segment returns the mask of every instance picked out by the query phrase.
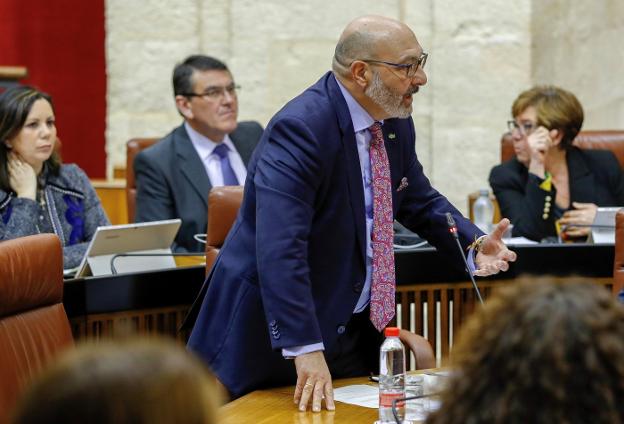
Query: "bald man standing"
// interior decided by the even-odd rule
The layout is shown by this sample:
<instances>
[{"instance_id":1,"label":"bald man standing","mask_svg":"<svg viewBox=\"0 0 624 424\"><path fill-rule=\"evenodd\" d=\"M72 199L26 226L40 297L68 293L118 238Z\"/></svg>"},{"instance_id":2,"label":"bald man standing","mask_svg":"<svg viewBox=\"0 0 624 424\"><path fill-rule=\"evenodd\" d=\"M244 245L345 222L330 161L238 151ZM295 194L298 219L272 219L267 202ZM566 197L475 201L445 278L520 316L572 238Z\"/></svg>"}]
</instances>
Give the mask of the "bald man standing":
<instances>
[{"instance_id":1,"label":"bald man standing","mask_svg":"<svg viewBox=\"0 0 624 424\"><path fill-rule=\"evenodd\" d=\"M234 398L263 387L296 384L294 401L303 412L311 400L313 411L320 411L323 397L327 409L334 409L332 378L358 376L377 371L381 333L395 314L395 281L392 242L392 223L394 218L452 256L460 255L448 232L445 214L450 211L457 223L459 238L465 248L481 236L480 243L468 253L476 266L475 275L488 275L506 269L515 256L500 240L508 220L486 237L431 186L414 152L415 132L411 116L413 95L428 81L423 68L427 57L412 31L400 21L377 16L362 16L346 27L335 49L332 68L318 82L290 102L271 119L250 162L242 209L196 304L189 320L198 312L188 347L203 357Z\"/></svg>"}]
</instances>

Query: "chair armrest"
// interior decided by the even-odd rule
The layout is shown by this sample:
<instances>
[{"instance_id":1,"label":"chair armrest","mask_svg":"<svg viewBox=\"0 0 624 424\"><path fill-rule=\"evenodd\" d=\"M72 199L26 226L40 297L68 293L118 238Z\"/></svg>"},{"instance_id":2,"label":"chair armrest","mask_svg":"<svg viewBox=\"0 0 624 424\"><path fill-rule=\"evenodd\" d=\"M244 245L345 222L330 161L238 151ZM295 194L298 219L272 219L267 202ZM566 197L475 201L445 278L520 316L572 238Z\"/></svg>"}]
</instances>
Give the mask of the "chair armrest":
<instances>
[{"instance_id":1,"label":"chair armrest","mask_svg":"<svg viewBox=\"0 0 624 424\"><path fill-rule=\"evenodd\" d=\"M399 335L400 340L411 350L414 355L416 363L416 369L427 369L436 367L436 359L432 348L428 340L421 336L404 329L401 329Z\"/></svg>"}]
</instances>

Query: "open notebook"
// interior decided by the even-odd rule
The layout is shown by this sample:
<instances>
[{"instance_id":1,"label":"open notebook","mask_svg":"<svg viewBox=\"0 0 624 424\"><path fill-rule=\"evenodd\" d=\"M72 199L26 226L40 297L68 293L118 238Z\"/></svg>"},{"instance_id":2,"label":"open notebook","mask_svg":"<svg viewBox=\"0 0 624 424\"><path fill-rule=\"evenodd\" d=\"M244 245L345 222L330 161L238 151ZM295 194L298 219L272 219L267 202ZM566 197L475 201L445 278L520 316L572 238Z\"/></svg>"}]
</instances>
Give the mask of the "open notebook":
<instances>
[{"instance_id":1,"label":"open notebook","mask_svg":"<svg viewBox=\"0 0 624 424\"><path fill-rule=\"evenodd\" d=\"M115 254L132 253L149 253L171 254L171 246L181 224L181 219L168 220L98 227L89 244L81 263L76 272L76 277L93 276L112 274L111 259ZM170 268L176 267L173 256L145 256L135 257L119 257L115 259L114 265L118 273Z\"/></svg>"}]
</instances>

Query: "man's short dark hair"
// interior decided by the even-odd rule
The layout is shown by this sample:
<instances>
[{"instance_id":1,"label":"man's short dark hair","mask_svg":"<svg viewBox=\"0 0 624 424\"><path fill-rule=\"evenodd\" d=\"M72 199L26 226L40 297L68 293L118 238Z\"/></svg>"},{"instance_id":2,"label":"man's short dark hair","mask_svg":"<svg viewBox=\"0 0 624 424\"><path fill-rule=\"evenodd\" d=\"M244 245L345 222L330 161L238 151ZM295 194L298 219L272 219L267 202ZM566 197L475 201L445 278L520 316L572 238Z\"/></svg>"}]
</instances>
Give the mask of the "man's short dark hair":
<instances>
[{"instance_id":1,"label":"man's short dark hair","mask_svg":"<svg viewBox=\"0 0 624 424\"><path fill-rule=\"evenodd\" d=\"M184 95L193 91L191 77L194 71L208 71L212 70L229 71L225 63L213 57L202 55L193 55L186 58L183 62L176 65L173 74L173 83L174 95Z\"/></svg>"}]
</instances>

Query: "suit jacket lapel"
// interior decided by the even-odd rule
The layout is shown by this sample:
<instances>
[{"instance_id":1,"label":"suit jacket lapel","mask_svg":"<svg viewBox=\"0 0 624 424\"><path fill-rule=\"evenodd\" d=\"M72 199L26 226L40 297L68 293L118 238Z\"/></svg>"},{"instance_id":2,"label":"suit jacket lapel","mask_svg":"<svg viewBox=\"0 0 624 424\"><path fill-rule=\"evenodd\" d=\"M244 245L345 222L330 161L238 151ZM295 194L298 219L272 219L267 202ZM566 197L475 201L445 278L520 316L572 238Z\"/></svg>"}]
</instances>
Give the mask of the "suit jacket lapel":
<instances>
[{"instance_id":1,"label":"suit jacket lapel","mask_svg":"<svg viewBox=\"0 0 624 424\"><path fill-rule=\"evenodd\" d=\"M366 231L365 218L364 197L362 181L362 175L353 126L347 105L334 77L332 73L327 79L328 91L328 96L333 103L336 111L339 124L341 131L341 140L345 154L345 163L350 201L361 255L364 265L366 262Z\"/></svg>"},{"instance_id":2,"label":"suit jacket lapel","mask_svg":"<svg viewBox=\"0 0 624 424\"><path fill-rule=\"evenodd\" d=\"M572 147L567 153L567 159L566 157L569 175L570 199L571 202L587 202L591 203L595 202L594 179L579 149Z\"/></svg>"},{"instance_id":3,"label":"suit jacket lapel","mask_svg":"<svg viewBox=\"0 0 624 424\"><path fill-rule=\"evenodd\" d=\"M400 166L401 160L401 152L399 138L398 140L399 135L396 130L395 126L396 120L394 119L389 119L384 122L382 128L384 139L384 144L387 154L391 171L392 186L394 187L395 183L401 179L403 171Z\"/></svg>"},{"instance_id":4,"label":"suit jacket lapel","mask_svg":"<svg viewBox=\"0 0 624 424\"><path fill-rule=\"evenodd\" d=\"M384 138L384 144L389 162L391 174L391 190L393 206L393 213L396 214L398 207L397 197L400 194L396 191L401 180L404 175L404 170L402 166L401 148L401 144L399 140L399 135L396 130L396 119L389 119L384 121L384 125L382 127Z\"/></svg>"},{"instance_id":5,"label":"suit jacket lapel","mask_svg":"<svg viewBox=\"0 0 624 424\"><path fill-rule=\"evenodd\" d=\"M211 185L204 166L201 159L192 144L185 129L181 125L174 135L174 147L179 163L179 168L187 180L190 185L201 199L207 209L207 200Z\"/></svg>"},{"instance_id":6,"label":"suit jacket lapel","mask_svg":"<svg viewBox=\"0 0 624 424\"><path fill-rule=\"evenodd\" d=\"M235 146L245 166L247 166L255 147L255 143L245 142L247 141L244 133L239 126L234 132L229 135L231 140Z\"/></svg>"}]
</instances>

